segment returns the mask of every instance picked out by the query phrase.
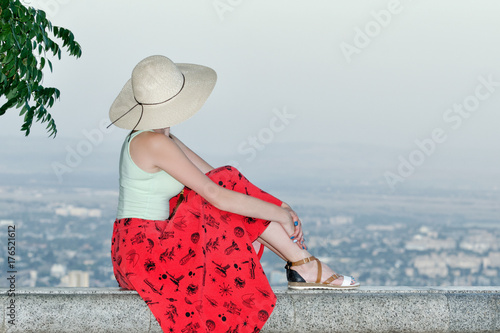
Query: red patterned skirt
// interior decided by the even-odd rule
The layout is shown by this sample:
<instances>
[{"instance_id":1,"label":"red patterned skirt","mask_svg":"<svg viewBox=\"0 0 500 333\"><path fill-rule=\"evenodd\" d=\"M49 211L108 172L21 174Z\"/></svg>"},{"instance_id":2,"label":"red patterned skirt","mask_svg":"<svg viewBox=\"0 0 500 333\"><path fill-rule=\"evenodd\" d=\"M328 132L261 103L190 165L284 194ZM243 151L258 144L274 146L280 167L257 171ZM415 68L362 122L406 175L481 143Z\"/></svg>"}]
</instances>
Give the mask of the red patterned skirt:
<instances>
[{"instance_id":1,"label":"red patterned skirt","mask_svg":"<svg viewBox=\"0 0 500 333\"><path fill-rule=\"evenodd\" d=\"M113 229L111 252L114 273L120 287L137 291L150 309L164 332L259 332L274 309L276 298L268 282L252 244L271 222L219 210L189 188L184 188L184 197L173 215L167 220L159 221L130 218L116 220ZM280 206L281 201L253 185L235 167L225 166L206 173L214 182L226 188L258 198ZM179 199L178 195L170 200L171 213Z\"/></svg>"}]
</instances>

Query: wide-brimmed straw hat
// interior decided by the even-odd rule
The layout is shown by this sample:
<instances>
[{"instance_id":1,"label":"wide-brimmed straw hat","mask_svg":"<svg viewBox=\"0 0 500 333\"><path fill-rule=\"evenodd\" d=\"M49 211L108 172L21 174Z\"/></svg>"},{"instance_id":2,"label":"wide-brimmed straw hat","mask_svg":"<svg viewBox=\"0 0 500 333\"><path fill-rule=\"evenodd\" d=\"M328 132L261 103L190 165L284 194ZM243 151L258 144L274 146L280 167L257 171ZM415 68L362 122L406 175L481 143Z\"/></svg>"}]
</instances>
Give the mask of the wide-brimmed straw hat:
<instances>
[{"instance_id":1,"label":"wide-brimmed straw hat","mask_svg":"<svg viewBox=\"0 0 500 333\"><path fill-rule=\"evenodd\" d=\"M209 96L215 85L217 77L215 71L209 67L193 64L175 64L169 58L159 55L155 55L146 58L139 62L134 69L131 76L111 106L109 116L113 124L121 128L141 130L165 128L181 123L195 114L203 105Z\"/></svg>"}]
</instances>

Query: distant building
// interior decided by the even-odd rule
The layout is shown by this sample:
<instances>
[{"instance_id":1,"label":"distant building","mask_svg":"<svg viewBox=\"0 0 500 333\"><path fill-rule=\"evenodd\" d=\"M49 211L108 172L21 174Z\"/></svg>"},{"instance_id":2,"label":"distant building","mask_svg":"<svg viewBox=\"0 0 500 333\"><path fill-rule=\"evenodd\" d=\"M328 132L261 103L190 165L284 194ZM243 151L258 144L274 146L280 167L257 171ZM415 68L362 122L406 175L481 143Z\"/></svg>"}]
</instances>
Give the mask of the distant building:
<instances>
[{"instance_id":1,"label":"distant building","mask_svg":"<svg viewBox=\"0 0 500 333\"><path fill-rule=\"evenodd\" d=\"M491 250L495 250L499 249L499 245L496 236L485 230L475 230L465 237L459 245L461 249L471 251L482 254L487 252Z\"/></svg>"},{"instance_id":2,"label":"distant building","mask_svg":"<svg viewBox=\"0 0 500 333\"><path fill-rule=\"evenodd\" d=\"M38 276L38 272L35 270L30 270L29 272L30 278L28 284L29 287L35 287L36 285L37 280Z\"/></svg>"},{"instance_id":3,"label":"distant building","mask_svg":"<svg viewBox=\"0 0 500 333\"><path fill-rule=\"evenodd\" d=\"M448 277L448 267L443 257L436 254L435 252L430 255L418 256L414 259L414 267L418 270L418 274L432 278L441 277Z\"/></svg>"},{"instance_id":4,"label":"distant building","mask_svg":"<svg viewBox=\"0 0 500 333\"><path fill-rule=\"evenodd\" d=\"M332 225L338 226L339 225L352 224L354 220L353 217L349 216L345 216L337 215L339 216L334 216L329 218L329 223Z\"/></svg>"},{"instance_id":5,"label":"distant building","mask_svg":"<svg viewBox=\"0 0 500 333\"><path fill-rule=\"evenodd\" d=\"M3 226L14 225L14 221L12 220L8 220L2 219L4 220L0 220L0 226Z\"/></svg>"},{"instance_id":6,"label":"distant building","mask_svg":"<svg viewBox=\"0 0 500 333\"><path fill-rule=\"evenodd\" d=\"M98 218L102 217L102 211L99 209L90 209L81 207L77 207L70 205L64 205L63 207L59 207L55 209L55 213L56 215L65 216L86 217L94 217Z\"/></svg>"},{"instance_id":7,"label":"distant building","mask_svg":"<svg viewBox=\"0 0 500 333\"><path fill-rule=\"evenodd\" d=\"M450 238L444 239L436 239L421 235L417 235L411 240L405 243L405 249L411 251L423 251L432 250L436 251L447 250L455 250L457 245L455 240Z\"/></svg>"},{"instance_id":8,"label":"distant building","mask_svg":"<svg viewBox=\"0 0 500 333\"><path fill-rule=\"evenodd\" d=\"M66 287L89 287L89 273L87 272L76 270L72 270L74 271L69 271L67 275L61 278L61 285L65 286Z\"/></svg>"},{"instance_id":9,"label":"distant building","mask_svg":"<svg viewBox=\"0 0 500 333\"><path fill-rule=\"evenodd\" d=\"M468 255L462 252L457 253L459 254L453 255L449 255L445 258L447 263L450 268L455 269L466 269L470 270L472 274L478 273L481 267L482 262L482 258L472 255Z\"/></svg>"},{"instance_id":10,"label":"distant building","mask_svg":"<svg viewBox=\"0 0 500 333\"><path fill-rule=\"evenodd\" d=\"M491 267L500 268L500 252L490 252L488 256L489 257L484 258L484 267L487 268Z\"/></svg>"},{"instance_id":11,"label":"distant building","mask_svg":"<svg viewBox=\"0 0 500 333\"><path fill-rule=\"evenodd\" d=\"M56 278L62 278L66 273L66 268L64 265L60 264L53 264L50 271L51 276L55 277Z\"/></svg>"}]
</instances>

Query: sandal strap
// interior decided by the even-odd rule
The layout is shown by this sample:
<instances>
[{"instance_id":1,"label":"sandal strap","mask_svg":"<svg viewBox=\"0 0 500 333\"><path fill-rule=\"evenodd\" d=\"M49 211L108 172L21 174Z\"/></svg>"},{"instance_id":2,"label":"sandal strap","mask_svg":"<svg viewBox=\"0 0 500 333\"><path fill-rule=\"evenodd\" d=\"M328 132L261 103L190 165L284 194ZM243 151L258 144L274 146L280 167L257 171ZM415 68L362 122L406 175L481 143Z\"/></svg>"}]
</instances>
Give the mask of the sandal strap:
<instances>
[{"instance_id":1,"label":"sandal strap","mask_svg":"<svg viewBox=\"0 0 500 333\"><path fill-rule=\"evenodd\" d=\"M284 266L288 269L293 266L299 266L308 263L312 261L316 261L318 265L317 276L316 283L320 283L321 282L322 270L322 266L320 261L316 257L312 256L311 257L305 258L301 260L294 262L288 261L286 266Z\"/></svg>"},{"instance_id":2,"label":"sandal strap","mask_svg":"<svg viewBox=\"0 0 500 333\"><path fill-rule=\"evenodd\" d=\"M339 278L344 277L344 282L343 280L342 286L346 285L344 286L350 285L351 279L350 277L346 277L342 275L336 273L332 275L327 279L323 282L321 282L322 270L322 265L320 261L320 260L313 256L294 262L288 261L285 267L285 268L289 269L293 266L299 266L308 263L312 261L316 261L318 266L317 273L317 278L315 283L320 284L318 283L325 284L329 284Z\"/></svg>"},{"instance_id":3,"label":"sandal strap","mask_svg":"<svg viewBox=\"0 0 500 333\"><path fill-rule=\"evenodd\" d=\"M322 266L321 262L317 259L316 258L317 262L317 267L318 265L317 272L317 278L316 283L320 283L321 282L322 270Z\"/></svg>"},{"instance_id":4,"label":"sandal strap","mask_svg":"<svg viewBox=\"0 0 500 333\"><path fill-rule=\"evenodd\" d=\"M318 261L319 261L316 257L312 256L311 257L305 258L301 260L294 262L292 262L288 261L287 263L290 267L295 266L299 266L310 262L315 260Z\"/></svg>"},{"instance_id":5,"label":"sandal strap","mask_svg":"<svg viewBox=\"0 0 500 333\"><path fill-rule=\"evenodd\" d=\"M328 278L328 279L323 282L323 284L329 284L337 279L342 277L342 275L337 274L333 274L333 275Z\"/></svg>"}]
</instances>

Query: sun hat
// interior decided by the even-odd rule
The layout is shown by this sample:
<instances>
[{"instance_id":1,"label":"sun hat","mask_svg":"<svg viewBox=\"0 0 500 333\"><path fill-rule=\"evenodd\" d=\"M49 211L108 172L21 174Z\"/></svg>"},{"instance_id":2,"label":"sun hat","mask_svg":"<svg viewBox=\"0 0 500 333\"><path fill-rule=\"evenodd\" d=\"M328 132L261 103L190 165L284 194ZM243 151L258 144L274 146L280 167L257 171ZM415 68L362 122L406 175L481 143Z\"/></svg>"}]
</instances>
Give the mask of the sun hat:
<instances>
[{"instance_id":1,"label":"sun hat","mask_svg":"<svg viewBox=\"0 0 500 333\"><path fill-rule=\"evenodd\" d=\"M192 117L203 105L209 96L215 85L217 77L216 72L209 67L193 64L173 63L169 58L159 55L155 55L146 58L139 62L132 71L132 76L126 83L110 108L109 117L112 123L120 128L141 130L165 128L178 124Z\"/></svg>"}]
</instances>

